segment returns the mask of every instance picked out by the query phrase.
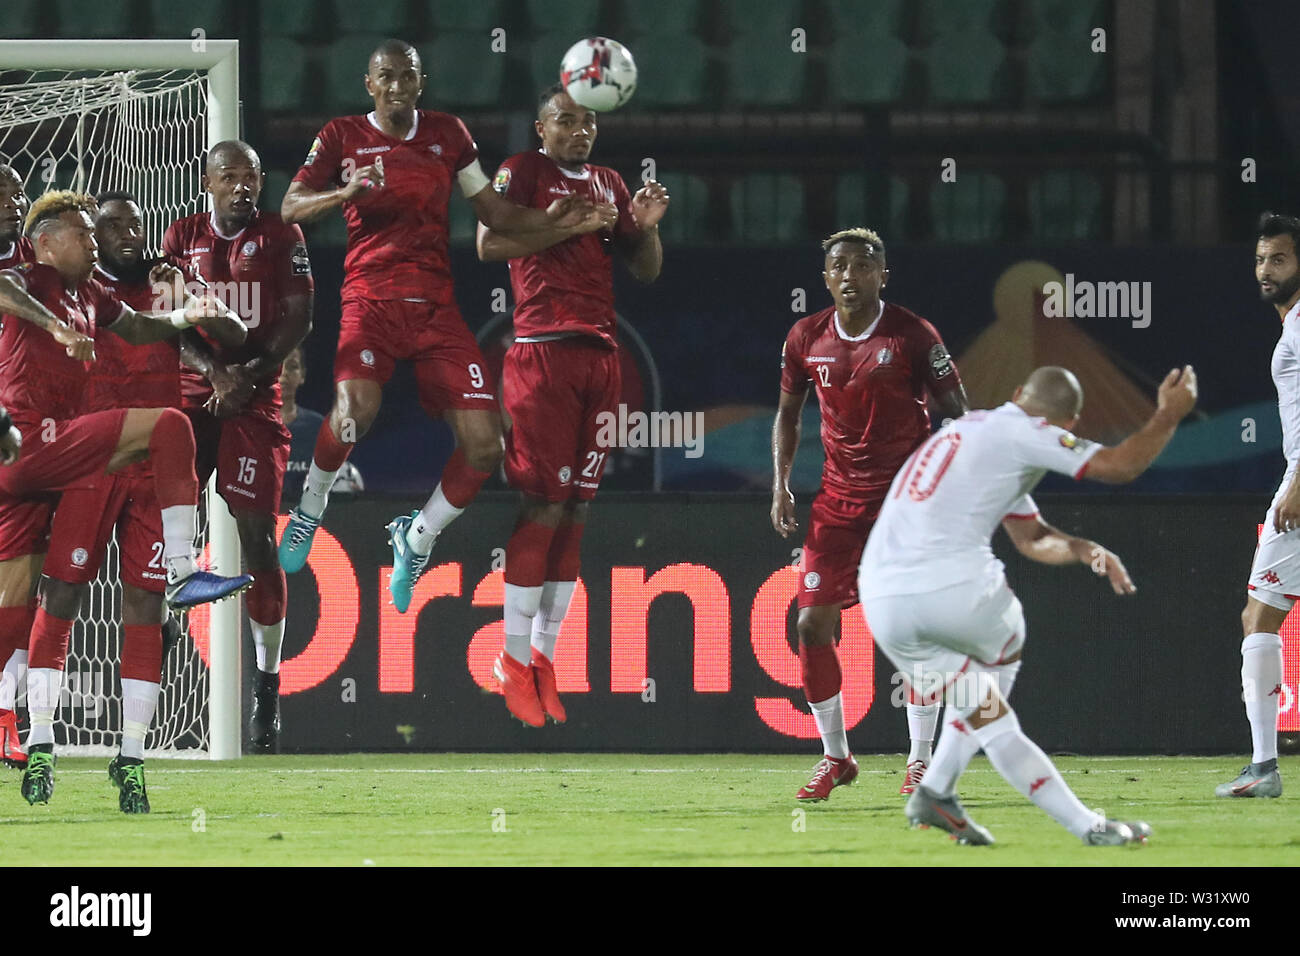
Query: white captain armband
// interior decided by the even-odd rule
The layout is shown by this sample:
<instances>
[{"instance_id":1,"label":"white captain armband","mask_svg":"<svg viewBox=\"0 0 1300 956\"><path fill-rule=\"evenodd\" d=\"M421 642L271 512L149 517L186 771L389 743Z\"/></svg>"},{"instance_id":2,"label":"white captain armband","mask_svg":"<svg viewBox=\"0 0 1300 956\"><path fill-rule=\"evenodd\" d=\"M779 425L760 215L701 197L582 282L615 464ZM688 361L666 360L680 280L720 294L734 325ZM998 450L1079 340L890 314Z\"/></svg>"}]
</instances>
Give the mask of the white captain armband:
<instances>
[{"instance_id":1,"label":"white captain armband","mask_svg":"<svg viewBox=\"0 0 1300 956\"><path fill-rule=\"evenodd\" d=\"M469 164L457 172L457 179L463 194L467 198L472 198L488 186L490 181L483 171L479 162L476 158Z\"/></svg>"}]
</instances>

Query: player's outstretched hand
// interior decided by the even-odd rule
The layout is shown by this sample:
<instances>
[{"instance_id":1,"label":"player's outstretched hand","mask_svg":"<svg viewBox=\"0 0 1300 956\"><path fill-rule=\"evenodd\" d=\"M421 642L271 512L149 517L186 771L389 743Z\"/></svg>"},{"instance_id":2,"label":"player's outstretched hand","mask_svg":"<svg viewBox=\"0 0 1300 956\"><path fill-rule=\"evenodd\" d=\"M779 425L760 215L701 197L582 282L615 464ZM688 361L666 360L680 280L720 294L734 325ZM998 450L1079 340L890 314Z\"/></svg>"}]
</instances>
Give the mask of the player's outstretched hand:
<instances>
[{"instance_id":1,"label":"player's outstretched hand","mask_svg":"<svg viewBox=\"0 0 1300 956\"><path fill-rule=\"evenodd\" d=\"M771 519L774 529L785 538L792 532L798 529L798 525L795 515L795 505L793 493L787 490L775 492L771 509Z\"/></svg>"},{"instance_id":2,"label":"player's outstretched hand","mask_svg":"<svg viewBox=\"0 0 1300 956\"><path fill-rule=\"evenodd\" d=\"M559 228L573 228L582 224L592 212L595 207L591 200L577 194L571 194L551 202L546 211L546 215L550 219L552 226Z\"/></svg>"},{"instance_id":3,"label":"player's outstretched hand","mask_svg":"<svg viewBox=\"0 0 1300 956\"><path fill-rule=\"evenodd\" d=\"M1293 480L1274 511L1274 529L1278 534L1283 534L1300 529L1300 486Z\"/></svg>"},{"instance_id":4,"label":"player's outstretched hand","mask_svg":"<svg viewBox=\"0 0 1300 956\"><path fill-rule=\"evenodd\" d=\"M571 230L577 235L603 230L612 230L618 220L618 210L616 205L612 203L601 203L594 206L584 220Z\"/></svg>"},{"instance_id":5,"label":"player's outstretched hand","mask_svg":"<svg viewBox=\"0 0 1300 956\"><path fill-rule=\"evenodd\" d=\"M65 347L66 354L71 358L81 361L93 361L95 357L93 338L84 335L70 326L60 322L51 327L50 331L55 340Z\"/></svg>"},{"instance_id":6,"label":"player's outstretched hand","mask_svg":"<svg viewBox=\"0 0 1300 956\"><path fill-rule=\"evenodd\" d=\"M1091 562L1092 571L1097 574L1108 578L1114 592L1118 595L1130 595L1136 592L1136 588L1119 556L1105 548L1098 546Z\"/></svg>"},{"instance_id":7,"label":"player's outstretched hand","mask_svg":"<svg viewBox=\"0 0 1300 956\"><path fill-rule=\"evenodd\" d=\"M360 194L376 191L384 188L386 181L381 157L375 163L357 170L344 187L341 194L344 200L353 200Z\"/></svg>"},{"instance_id":8,"label":"player's outstretched hand","mask_svg":"<svg viewBox=\"0 0 1300 956\"><path fill-rule=\"evenodd\" d=\"M1172 369L1158 388L1158 409L1174 414L1180 420L1190 413L1195 405L1197 397L1197 380L1194 370L1190 364L1180 369Z\"/></svg>"},{"instance_id":9,"label":"player's outstretched hand","mask_svg":"<svg viewBox=\"0 0 1300 956\"><path fill-rule=\"evenodd\" d=\"M157 297L165 300L156 307L156 311L172 311L185 301L185 276L181 270L166 262L158 262L149 271L149 281Z\"/></svg>"},{"instance_id":10,"label":"player's outstretched hand","mask_svg":"<svg viewBox=\"0 0 1300 956\"><path fill-rule=\"evenodd\" d=\"M639 229L644 231L658 224L662 218L669 204L670 198L666 188L655 180L649 180L632 196L631 211Z\"/></svg>"}]
</instances>

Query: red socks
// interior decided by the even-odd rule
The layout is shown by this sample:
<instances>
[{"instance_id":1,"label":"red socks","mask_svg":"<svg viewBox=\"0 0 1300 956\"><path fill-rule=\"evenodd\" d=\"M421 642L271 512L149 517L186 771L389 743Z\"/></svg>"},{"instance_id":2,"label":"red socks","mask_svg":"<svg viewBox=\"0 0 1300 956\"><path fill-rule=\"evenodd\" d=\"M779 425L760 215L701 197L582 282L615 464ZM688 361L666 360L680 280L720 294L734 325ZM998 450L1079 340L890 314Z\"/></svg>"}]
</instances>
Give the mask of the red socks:
<instances>
[{"instance_id":1,"label":"red socks","mask_svg":"<svg viewBox=\"0 0 1300 956\"><path fill-rule=\"evenodd\" d=\"M43 608L37 608L30 638L28 669L47 668L63 671L65 667L67 649L73 621L60 618L49 613Z\"/></svg>"},{"instance_id":2,"label":"red socks","mask_svg":"<svg viewBox=\"0 0 1300 956\"><path fill-rule=\"evenodd\" d=\"M811 646L800 644L799 651L802 684L809 703L818 703L828 699L840 692L842 683L842 672L835 645Z\"/></svg>"},{"instance_id":3,"label":"red socks","mask_svg":"<svg viewBox=\"0 0 1300 956\"><path fill-rule=\"evenodd\" d=\"M35 613L35 606L22 606L20 607L0 607L0 669L6 664L14 651L28 649Z\"/></svg>"},{"instance_id":4,"label":"red socks","mask_svg":"<svg viewBox=\"0 0 1300 956\"><path fill-rule=\"evenodd\" d=\"M586 522L580 523L564 522L556 529L548 554L545 581L576 581L580 566L580 545Z\"/></svg>"},{"instance_id":5,"label":"red socks","mask_svg":"<svg viewBox=\"0 0 1300 956\"><path fill-rule=\"evenodd\" d=\"M342 443L333 434L329 417L326 417L319 429L313 455L313 460L322 471L331 472L337 471L347 459L355 445Z\"/></svg>"},{"instance_id":6,"label":"red socks","mask_svg":"<svg viewBox=\"0 0 1300 956\"><path fill-rule=\"evenodd\" d=\"M196 506L198 497L198 482L195 470L195 440L189 419L177 409L167 407L159 417L150 435L149 452L153 472L156 497L161 508L176 506Z\"/></svg>"},{"instance_id":7,"label":"red socks","mask_svg":"<svg viewBox=\"0 0 1300 956\"><path fill-rule=\"evenodd\" d=\"M552 546L552 539L556 534L556 530L541 524L519 520L507 544L505 576L506 583L522 587L541 587L547 579L548 553Z\"/></svg>"},{"instance_id":8,"label":"red socks","mask_svg":"<svg viewBox=\"0 0 1300 956\"><path fill-rule=\"evenodd\" d=\"M256 570L252 572L255 578L254 583L245 593L246 609L251 620L261 625L268 626L280 623L286 617L287 597L287 586L285 572L278 568L274 571Z\"/></svg>"},{"instance_id":9,"label":"red socks","mask_svg":"<svg viewBox=\"0 0 1300 956\"><path fill-rule=\"evenodd\" d=\"M440 481L443 495L448 503L454 508L463 509L471 503L490 473L475 470L469 466L462 449L457 447L443 469Z\"/></svg>"},{"instance_id":10,"label":"red socks","mask_svg":"<svg viewBox=\"0 0 1300 956\"><path fill-rule=\"evenodd\" d=\"M121 664L120 675L123 680L135 680L154 683L160 683L162 671L162 634L160 625L125 625L121 654Z\"/></svg>"}]
</instances>

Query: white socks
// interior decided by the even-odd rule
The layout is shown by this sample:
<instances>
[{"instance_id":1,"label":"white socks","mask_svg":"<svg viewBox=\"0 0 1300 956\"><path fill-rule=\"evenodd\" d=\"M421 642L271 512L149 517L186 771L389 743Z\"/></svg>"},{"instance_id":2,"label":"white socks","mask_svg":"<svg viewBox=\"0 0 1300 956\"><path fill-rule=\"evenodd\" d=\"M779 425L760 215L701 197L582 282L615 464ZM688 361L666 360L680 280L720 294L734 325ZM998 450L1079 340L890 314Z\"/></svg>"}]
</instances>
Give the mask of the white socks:
<instances>
[{"instance_id":1,"label":"white socks","mask_svg":"<svg viewBox=\"0 0 1300 956\"><path fill-rule=\"evenodd\" d=\"M996 770L1014 787L1074 835L1082 839L1089 831L1105 822L1103 816L1087 809L1077 798L1048 758L1022 731L1015 713L1010 712L991 723L974 730L974 734Z\"/></svg>"},{"instance_id":2,"label":"white socks","mask_svg":"<svg viewBox=\"0 0 1300 956\"><path fill-rule=\"evenodd\" d=\"M556 642L564 619L568 611L576 586L576 581L546 581L542 588L540 604L532 623L531 646L542 654L549 660L554 660Z\"/></svg>"},{"instance_id":3,"label":"white socks","mask_svg":"<svg viewBox=\"0 0 1300 956\"><path fill-rule=\"evenodd\" d=\"M932 747L940 708L938 703L927 705L908 703L906 709L911 747L907 760L909 764L918 759L927 763L932 759Z\"/></svg>"},{"instance_id":4,"label":"white socks","mask_svg":"<svg viewBox=\"0 0 1300 956\"><path fill-rule=\"evenodd\" d=\"M544 586L522 586L505 583L504 588L504 610L505 652L524 666L531 665L531 640L543 593Z\"/></svg>"},{"instance_id":5,"label":"white socks","mask_svg":"<svg viewBox=\"0 0 1300 956\"><path fill-rule=\"evenodd\" d=\"M407 533L407 543L417 554L428 555L439 533L456 518L462 514L465 509L455 507L448 502L440 483L409 527Z\"/></svg>"},{"instance_id":6,"label":"white socks","mask_svg":"<svg viewBox=\"0 0 1300 956\"><path fill-rule=\"evenodd\" d=\"M338 469L331 471L325 471L318 466L313 458L304 484L298 510L318 520L326 510L330 490L338 473Z\"/></svg>"},{"instance_id":7,"label":"white socks","mask_svg":"<svg viewBox=\"0 0 1300 956\"><path fill-rule=\"evenodd\" d=\"M823 701L809 703L817 728L822 739L825 755L839 759L847 758L849 754L843 716L842 693L838 693Z\"/></svg>"},{"instance_id":8,"label":"white socks","mask_svg":"<svg viewBox=\"0 0 1300 956\"><path fill-rule=\"evenodd\" d=\"M1251 731L1253 762L1258 763L1277 757L1277 724L1283 669L1282 641L1279 635L1265 632L1256 632L1244 638L1241 646L1242 658L1241 674L1245 707Z\"/></svg>"},{"instance_id":9,"label":"white socks","mask_svg":"<svg viewBox=\"0 0 1300 956\"><path fill-rule=\"evenodd\" d=\"M26 648L13 651L8 661L4 663L3 671L0 675L0 710L15 710L20 683L24 680L27 668L28 652Z\"/></svg>"},{"instance_id":10,"label":"white socks","mask_svg":"<svg viewBox=\"0 0 1300 956\"><path fill-rule=\"evenodd\" d=\"M144 759L144 740L155 714L160 690L160 683L123 678L121 682L123 698L123 729L120 752L125 757Z\"/></svg>"},{"instance_id":11,"label":"white socks","mask_svg":"<svg viewBox=\"0 0 1300 956\"><path fill-rule=\"evenodd\" d=\"M939 744L927 769L924 781L926 788L941 796L954 795L957 781L980 749L979 740L963 716L951 711L945 715L945 721ZM1019 660L1007 664L993 666L992 671L997 679L1000 693L1004 700L1009 698L1021 665Z\"/></svg>"},{"instance_id":12,"label":"white socks","mask_svg":"<svg viewBox=\"0 0 1300 956\"><path fill-rule=\"evenodd\" d=\"M29 668L27 675L27 699L30 727L26 743L28 749L33 745L54 744L53 722L63 684L64 673L61 669L47 668Z\"/></svg>"},{"instance_id":13,"label":"white socks","mask_svg":"<svg viewBox=\"0 0 1300 956\"><path fill-rule=\"evenodd\" d=\"M249 618L254 641L257 669L263 673L274 674L279 673L281 657L281 648L285 623L285 618L271 625L263 625Z\"/></svg>"},{"instance_id":14,"label":"white socks","mask_svg":"<svg viewBox=\"0 0 1300 956\"><path fill-rule=\"evenodd\" d=\"M164 559L167 567L168 583L174 583L194 573L196 569L193 552L195 529L196 505L175 505L161 509L164 544Z\"/></svg>"}]
</instances>

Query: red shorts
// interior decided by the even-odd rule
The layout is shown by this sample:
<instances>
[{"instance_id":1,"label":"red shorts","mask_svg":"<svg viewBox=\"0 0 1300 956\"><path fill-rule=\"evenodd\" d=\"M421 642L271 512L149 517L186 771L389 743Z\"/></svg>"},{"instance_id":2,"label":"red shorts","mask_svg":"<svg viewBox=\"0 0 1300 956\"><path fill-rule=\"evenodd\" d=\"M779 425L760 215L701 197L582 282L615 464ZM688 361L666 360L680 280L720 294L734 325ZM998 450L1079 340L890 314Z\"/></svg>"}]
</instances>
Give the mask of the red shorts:
<instances>
[{"instance_id":1,"label":"red shorts","mask_svg":"<svg viewBox=\"0 0 1300 956\"><path fill-rule=\"evenodd\" d=\"M359 378L386 384L400 359L414 363L419 400L426 413L437 418L445 408L497 410L497 403L479 346L465 324L456 306L400 300L347 300L343 304L335 368L335 383Z\"/></svg>"},{"instance_id":2,"label":"red shorts","mask_svg":"<svg viewBox=\"0 0 1300 956\"><path fill-rule=\"evenodd\" d=\"M883 497L852 501L827 495L823 490L814 500L803 552L797 599L797 607L836 605L850 607L858 603L857 580L861 556L870 532L883 504Z\"/></svg>"},{"instance_id":3,"label":"red shorts","mask_svg":"<svg viewBox=\"0 0 1300 956\"><path fill-rule=\"evenodd\" d=\"M218 420L201 407L188 407L183 410L191 420L196 442L196 473L202 488L216 470L218 491L232 510L238 509L273 515L278 514L284 477L290 452L291 435L282 423L252 414L243 414L233 418Z\"/></svg>"},{"instance_id":4,"label":"red shorts","mask_svg":"<svg viewBox=\"0 0 1300 956\"><path fill-rule=\"evenodd\" d=\"M505 437L505 474L512 488L553 503L571 500L590 501L596 493L611 445L598 443L600 429L596 418L603 412L615 414L621 391L620 358L618 352L583 336L541 343L513 343L505 357L502 375L503 402L511 422Z\"/></svg>"},{"instance_id":5,"label":"red shorts","mask_svg":"<svg viewBox=\"0 0 1300 956\"><path fill-rule=\"evenodd\" d=\"M16 423L23 436L23 449L19 462L10 466L0 466L0 561L45 551L54 492L93 486L96 476L104 473L118 444L126 411L119 409L94 413L65 421L22 419Z\"/></svg>"},{"instance_id":6,"label":"red shorts","mask_svg":"<svg viewBox=\"0 0 1300 956\"><path fill-rule=\"evenodd\" d=\"M166 587L166 571L162 560L163 544L161 513L155 494L153 474L146 465L98 477L93 488L71 490L64 493L55 513L44 573L57 580L72 584L83 584L94 580L102 564L108 543L116 527L119 546L121 582L160 595Z\"/></svg>"}]
</instances>

